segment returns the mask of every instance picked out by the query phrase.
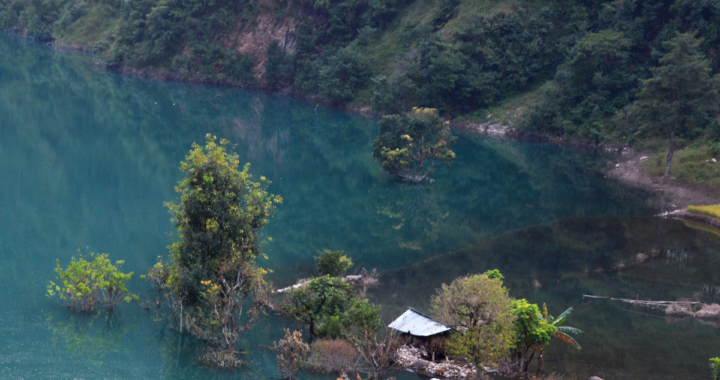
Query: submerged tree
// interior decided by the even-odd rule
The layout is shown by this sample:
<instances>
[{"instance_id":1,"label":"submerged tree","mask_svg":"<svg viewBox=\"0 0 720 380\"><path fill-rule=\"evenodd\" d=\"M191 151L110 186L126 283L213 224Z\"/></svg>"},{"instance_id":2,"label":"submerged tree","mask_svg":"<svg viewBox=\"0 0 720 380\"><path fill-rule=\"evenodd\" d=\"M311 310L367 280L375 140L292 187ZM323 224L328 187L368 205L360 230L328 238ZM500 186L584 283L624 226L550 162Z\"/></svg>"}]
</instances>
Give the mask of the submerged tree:
<instances>
[{"instance_id":1,"label":"submerged tree","mask_svg":"<svg viewBox=\"0 0 720 380\"><path fill-rule=\"evenodd\" d=\"M267 223L275 207L282 199L267 192L268 181L262 176L259 182L252 182L248 164L240 171L238 155L227 151L228 140L217 141L216 137L207 135L205 147L195 144L180 167L186 176L175 189L181 196L179 204L166 203L173 216L180 240L170 246L171 262L167 287L172 292L173 306L179 318L181 333L185 323L190 332L207 344L207 351L201 360L206 363L223 367L240 365L234 349L238 336L256 322L261 308L267 301L263 277L265 271L257 266L256 259L262 255L259 233Z\"/></svg>"},{"instance_id":2,"label":"submerged tree","mask_svg":"<svg viewBox=\"0 0 720 380\"><path fill-rule=\"evenodd\" d=\"M125 262L121 260L113 264L106 254L100 254L90 253L92 260L88 261L81 257L77 260L73 257L69 266L65 270L61 266L58 259L55 270L57 283L50 281L47 287L47 293L49 297L57 296L64 302L67 307L79 312L92 312L97 304L103 305L107 310L111 311L123 300L127 302L138 299L137 295L127 295L128 291L125 283L132 277L133 273L122 273L119 269Z\"/></svg>"},{"instance_id":3,"label":"submerged tree","mask_svg":"<svg viewBox=\"0 0 720 380\"><path fill-rule=\"evenodd\" d=\"M508 294L508 290L503 286L501 276L496 270L483 274L461 277L455 280L449 285L444 284L431 299L432 311L433 316L439 321L463 332L454 333L448 343L449 352L454 356L465 358L476 364L492 362L507 355L511 347L513 336L513 322L514 318L511 312L511 300Z\"/></svg>"},{"instance_id":4,"label":"submerged tree","mask_svg":"<svg viewBox=\"0 0 720 380\"><path fill-rule=\"evenodd\" d=\"M274 348L278 353L277 357L278 361L278 370L282 378L292 380L294 377L294 373L298 371L300 366L304 363L306 357L310 350L310 348L307 344L303 342L301 332L297 331L290 332L290 329L285 329L285 334L284 339L274 343Z\"/></svg>"},{"instance_id":5,"label":"submerged tree","mask_svg":"<svg viewBox=\"0 0 720 380\"><path fill-rule=\"evenodd\" d=\"M643 116L656 128L665 133L669 133L670 141L664 177L669 175L673 155L676 148L675 141L677 134L692 128L700 128L707 124L711 118L715 117L720 109L718 98L718 89L720 85L720 76L712 76L711 61L705 58L700 46L702 42L694 33L680 34L662 45L669 50L660 60L660 66L653 69L654 77L645 81L639 97L638 104Z\"/></svg>"},{"instance_id":6,"label":"submerged tree","mask_svg":"<svg viewBox=\"0 0 720 380\"><path fill-rule=\"evenodd\" d=\"M418 182L428 179L435 166L439 164L449 164L456 155L451 149L456 140L450 131L449 123L443 120L438 114L437 110L428 108L413 108L412 112L399 115L384 116L379 123L379 135L373 143L373 157L382 164L384 170L405 181Z\"/></svg>"}]
</instances>

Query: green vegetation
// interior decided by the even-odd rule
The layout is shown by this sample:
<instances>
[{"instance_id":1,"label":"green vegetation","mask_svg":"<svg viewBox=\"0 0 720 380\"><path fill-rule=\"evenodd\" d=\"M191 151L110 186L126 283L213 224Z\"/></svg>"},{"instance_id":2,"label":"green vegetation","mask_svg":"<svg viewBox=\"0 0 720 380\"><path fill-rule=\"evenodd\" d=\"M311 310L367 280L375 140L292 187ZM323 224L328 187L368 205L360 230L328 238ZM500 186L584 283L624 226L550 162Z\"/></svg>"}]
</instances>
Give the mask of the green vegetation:
<instances>
[{"instance_id":1,"label":"green vegetation","mask_svg":"<svg viewBox=\"0 0 720 380\"><path fill-rule=\"evenodd\" d=\"M327 250L317 252L320 254L315 259L318 270L321 276L327 275L333 277L337 277L341 276L354 265L351 259L343 254L344 251L334 251L325 249Z\"/></svg>"},{"instance_id":2,"label":"green vegetation","mask_svg":"<svg viewBox=\"0 0 720 380\"><path fill-rule=\"evenodd\" d=\"M513 317L511 313L511 300L508 294L508 290L503 286L501 279L483 274L457 278L449 285L443 284L431 299L432 315L439 321L456 329L465 330L460 333L454 333L447 344L449 353L456 357L465 358L469 361L476 364L494 362L503 357L507 356L511 346L513 337Z\"/></svg>"},{"instance_id":3,"label":"green vegetation","mask_svg":"<svg viewBox=\"0 0 720 380\"><path fill-rule=\"evenodd\" d=\"M450 149L456 140L450 131L449 123L440 118L436 109L418 108L413 108L412 112L399 115L384 116L379 123L379 135L373 143L373 157L382 164L383 168L389 173L404 181L419 182L428 179L435 166L439 164L449 164L456 154Z\"/></svg>"},{"instance_id":4,"label":"green vegetation","mask_svg":"<svg viewBox=\"0 0 720 380\"><path fill-rule=\"evenodd\" d=\"M55 270L57 283L50 281L46 291L49 297L58 296L65 304L69 308L82 313L94 311L97 304L104 306L107 310L112 311L122 300L129 302L133 299L137 300L137 295L126 295L128 291L125 284L132 276L132 272L126 274L119 271L119 267L123 265L125 261L118 261L113 265L106 254L100 254L90 253L91 261L87 261L82 256L78 259L72 258L70 265L65 270L61 266L58 259Z\"/></svg>"},{"instance_id":5,"label":"green vegetation","mask_svg":"<svg viewBox=\"0 0 720 380\"><path fill-rule=\"evenodd\" d=\"M491 364L516 368L515 370L526 374L533 359L538 357L538 375L542 368L544 348L555 337L580 349L580 344L569 334L583 334L579 329L563 325L573 308L570 308L556 318L548 314L546 307L542 314L537 304L529 304L525 299L511 299L502 281L504 277L498 270L490 270L482 274L459 277L449 285L443 284L431 299L432 314L436 320L456 329L445 343L446 353L457 360L469 362L478 366Z\"/></svg>"},{"instance_id":6,"label":"green vegetation","mask_svg":"<svg viewBox=\"0 0 720 380\"><path fill-rule=\"evenodd\" d=\"M720 70L720 59L714 47L720 43L720 9L714 1L664 0L553 0L542 2L527 0L480 1L468 0L355 0L268 2L219 0L210 4L200 2L81 0L0 0L0 29L16 31L30 37L89 46L112 67L159 71L195 80L258 86L310 95L318 95L335 104L366 104L383 113L401 114L415 107L435 107L443 117L455 117L465 121L486 122L488 113L493 113L492 122L511 123L527 134L546 134L596 142L614 141L631 144L672 136L671 151L698 142L716 144L720 135L713 98L715 80L709 80ZM684 100L676 102L671 97L681 95Z\"/></svg>"},{"instance_id":7,"label":"green vegetation","mask_svg":"<svg viewBox=\"0 0 720 380\"><path fill-rule=\"evenodd\" d=\"M698 206L691 206L693 205L687 207L688 211L695 214L707 216L714 218L720 219L720 205Z\"/></svg>"},{"instance_id":8,"label":"green vegetation","mask_svg":"<svg viewBox=\"0 0 720 380\"><path fill-rule=\"evenodd\" d=\"M249 329L258 319L261 310L267 301L263 277L266 271L257 266L256 259L262 256L259 232L267 223L275 207L282 199L267 192L268 181L262 176L259 182L252 182L248 164L240 171L238 155L226 151L227 140L216 141L216 137L207 135L205 147L195 144L180 168L186 176L175 189L180 195L180 204L166 203L173 216L180 240L170 246L171 260L166 286L171 293L173 308L180 323L180 333L185 322L189 331L206 344L206 350L200 361L208 364L223 367L235 367L243 363L236 356L235 344L240 334ZM164 264L157 264L148 275L154 281L165 277Z\"/></svg>"},{"instance_id":9,"label":"green vegetation","mask_svg":"<svg viewBox=\"0 0 720 380\"><path fill-rule=\"evenodd\" d=\"M711 358L710 361L710 365L713 377L713 380L719 380L720 378L720 358L716 357L717 358Z\"/></svg>"},{"instance_id":10,"label":"green vegetation","mask_svg":"<svg viewBox=\"0 0 720 380\"><path fill-rule=\"evenodd\" d=\"M679 133L686 135L690 133L701 134L707 125L712 123L720 110L718 91L720 87L720 75L711 76L711 65L700 49L701 40L696 39L694 33L680 34L663 45L669 52L660 59L661 66L653 69L654 77L645 81L637 103L640 112L650 127L670 135L670 145L663 177L667 177L670 172L672 158L675 150L675 136Z\"/></svg>"}]
</instances>

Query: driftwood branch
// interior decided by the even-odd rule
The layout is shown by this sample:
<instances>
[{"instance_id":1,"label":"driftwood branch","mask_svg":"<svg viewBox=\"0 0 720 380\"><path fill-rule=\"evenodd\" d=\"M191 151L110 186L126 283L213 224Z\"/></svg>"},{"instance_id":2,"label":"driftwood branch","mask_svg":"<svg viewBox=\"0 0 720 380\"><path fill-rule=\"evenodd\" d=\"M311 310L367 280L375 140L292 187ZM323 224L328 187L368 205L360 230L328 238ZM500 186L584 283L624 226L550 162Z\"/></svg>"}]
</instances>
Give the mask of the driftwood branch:
<instances>
[{"instance_id":1,"label":"driftwood branch","mask_svg":"<svg viewBox=\"0 0 720 380\"><path fill-rule=\"evenodd\" d=\"M342 278L342 282L353 284L359 284L363 285L365 281L374 279L376 283L377 280L375 270L369 275L363 267L360 274L356 275L349 275ZM299 280L297 284L287 287L279 289L274 292L276 294L280 294L304 287L311 281L303 278L302 280Z\"/></svg>"},{"instance_id":2,"label":"driftwood branch","mask_svg":"<svg viewBox=\"0 0 720 380\"><path fill-rule=\"evenodd\" d=\"M604 299L614 301L618 301L627 303L637 305L652 307L666 307L672 305L689 305L687 306L696 305L701 305L701 302L687 301L657 301L639 300L627 299L608 297L589 295L583 295L583 299L589 298L590 299Z\"/></svg>"}]
</instances>

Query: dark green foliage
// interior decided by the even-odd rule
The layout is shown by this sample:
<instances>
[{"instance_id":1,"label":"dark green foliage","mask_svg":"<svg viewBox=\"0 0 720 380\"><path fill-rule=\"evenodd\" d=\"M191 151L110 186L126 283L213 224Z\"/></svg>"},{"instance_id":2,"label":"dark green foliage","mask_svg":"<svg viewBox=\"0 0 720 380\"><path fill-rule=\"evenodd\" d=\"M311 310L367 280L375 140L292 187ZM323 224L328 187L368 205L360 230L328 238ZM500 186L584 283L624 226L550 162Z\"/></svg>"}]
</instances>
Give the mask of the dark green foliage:
<instances>
[{"instance_id":1,"label":"dark green foliage","mask_svg":"<svg viewBox=\"0 0 720 380\"><path fill-rule=\"evenodd\" d=\"M430 36L421 36L416 49L397 57L392 74L375 79L376 89L374 99L376 107L386 112L399 112L416 105L436 107L443 112L448 111L454 114L465 113L492 105L510 95L525 90L538 79L550 76L555 68L563 60L563 54L570 40L562 37L566 30L558 26L567 23L559 7L546 7L536 16L532 16L521 7L516 12L474 16L462 29L454 31L451 39L442 39Z\"/></svg>"},{"instance_id":2,"label":"dark green foliage","mask_svg":"<svg viewBox=\"0 0 720 380\"><path fill-rule=\"evenodd\" d=\"M294 56L287 54L283 47L280 46L279 42L275 41L268 46L267 55L267 60L265 64L265 73L264 78L266 83L271 86L277 88L284 88L292 85L294 76Z\"/></svg>"},{"instance_id":3,"label":"dark green foliage","mask_svg":"<svg viewBox=\"0 0 720 380\"><path fill-rule=\"evenodd\" d=\"M343 251L332 251L327 249L318 252L318 256L315 259L318 270L321 276L328 275L332 277L341 277L346 271L352 267L353 263L351 259L343 254Z\"/></svg>"},{"instance_id":4,"label":"dark green foliage","mask_svg":"<svg viewBox=\"0 0 720 380\"><path fill-rule=\"evenodd\" d=\"M379 134L373 143L373 157L382 164L384 170L402 180L412 182L421 182L429 177L436 165L441 164L449 164L456 155L451 149L456 140L450 131L449 124L440 117L435 109L419 108L414 108L412 112L399 115L384 116L379 123Z\"/></svg>"},{"instance_id":5,"label":"dark green foliage","mask_svg":"<svg viewBox=\"0 0 720 380\"><path fill-rule=\"evenodd\" d=\"M701 40L697 39L693 33L680 34L663 45L669 51L660 60L660 66L653 69L654 77L645 81L637 103L641 117L648 121L643 130L654 130L652 132L670 135L670 146L666 164L665 177L669 174L675 146L675 138L678 133L691 138L699 136L705 127L714 122L720 108L718 93L720 86L720 75L712 76L710 61L706 59L700 48Z\"/></svg>"},{"instance_id":6,"label":"dark green foliage","mask_svg":"<svg viewBox=\"0 0 720 380\"><path fill-rule=\"evenodd\" d=\"M379 307L375 307L366 300L359 298L350 284L343 282L341 278L326 276L315 278L305 285L294 289L289 292L287 301L283 307L283 313L306 325L311 335L331 339L344 338L358 329L375 328L379 322Z\"/></svg>"},{"instance_id":7,"label":"dark green foliage","mask_svg":"<svg viewBox=\"0 0 720 380\"><path fill-rule=\"evenodd\" d=\"M317 85L320 95L337 102L347 101L352 99L355 91L361 87L367 82L371 75L368 61L353 44L338 51L326 60L318 61L319 69L317 77L318 82Z\"/></svg>"},{"instance_id":8,"label":"dark green foliage","mask_svg":"<svg viewBox=\"0 0 720 380\"><path fill-rule=\"evenodd\" d=\"M720 9L717 2L709 1L642 0L638 1L621 0L590 8L589 17L585 18L587 32L572 50L568 59L557 71L554 82L543 91L543 100L523 123L523 128L534 133L574 136L596 141L617 137L632 143L638 136L632 116L633 109L628 107L637 99L642 81L652 76L651 67L656 66L662 53L668 49L663 43L675 37L678 32L697 31L699 36L705 39L698 48L711 56L711 66L717 71L719 60L715 47L720 41ZM694 138L699 136L685 133L683 137Z\"/></svg>"}]
</instances>

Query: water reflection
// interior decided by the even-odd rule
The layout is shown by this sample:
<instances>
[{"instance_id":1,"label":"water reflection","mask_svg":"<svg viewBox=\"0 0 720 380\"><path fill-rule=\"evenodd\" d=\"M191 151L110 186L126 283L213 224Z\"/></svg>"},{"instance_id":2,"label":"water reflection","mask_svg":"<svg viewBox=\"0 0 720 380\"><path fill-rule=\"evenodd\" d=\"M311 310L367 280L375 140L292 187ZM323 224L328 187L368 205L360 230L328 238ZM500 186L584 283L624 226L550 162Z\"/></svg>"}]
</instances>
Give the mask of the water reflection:
<instances>
[{"instance_id":1,"label":"water reflection","mask_svg":"<svg viewBox=\"0 0 720 380\"><path fill-rule=\"evenodd\" d=\"M173 238L165 234L173 229L162 201L175 199L174 187L180 177L179 164L193 142L201 141L207 132L230 140L244 161L252 162L251 172L272 180L270 191L285 198L266 232L275 239L265 247L271 259L260 264L274 270L271 280L280 287L315 273L314 256L320 248L343 249L360 266L386 271L404 267L424 283L414 283L389 271L387 295L377 295L389 311L411 303L421 305L437 282L482 267L496 266L508 273L513 290L542 295L557 281L589 281L586 271L611 268L632 257L613 253L622 243L623 228L606 219L588 216L647 215L654 213L647 194L608 182L596 169L604 164L604 157L552 146L460 136L456 147L457 159L453 166L439 168L432 187L408 187L390 180L370 155L376 121L323 108L309 102L237 90L152 81L113 74L93 67L92 57L55 52L42 45L2 35L0 39L0 179L0 256L0 288L14 290L6 295L0 319L0 361L0 378L34 377L34 371L52 367L56 377L68 378L85 369L94 377L155 378L160 376L194 378L275 376L275 356L261 348L282 335L283 322L268 317L245 337L250 368L238 374L219 374L195 365L192 344L179 342L138 305L122 305L125 324L132 327L121 340L128 349L106 355L97 369L85 359L54 348L43 315L62 321L64 311L49 304L44 294L44 279L52 278L55 258L66 262L78 248L106 252L115 260L124 258L126 271L146 273ZM690 270L704 261L690 246L691 258L685 267L667 272L680 282L686 281ZM658 248L686 247L683 225L681 229L663 230L664 239L678 238ZM150 286L136 278L128 285L134 293L152 297ZM632 237L635 231L625 230L626 240L658 239L649 233ZM441 256L442 265L422 263L449 252L468 252L464 255ZM643 265L618 275L600 274L620 278L643 270ZM559 227L550 221L577 216ZM547 296L554 310L565 306ZM543 286L534 293L534 280Z\"/></svg>"},{"instance_id":2,"label":"water reflection","mask_svg":"<svg viewBox=\"0 0 720 380\"><path fill-rule=\"evenodd\" d=\"M600 218L572 218L512 231L480 242L469 247L386 273L383 278L383 291L373 294L377 301L383 303L388 314L401 313L407 305L427 310L430 296L441 283L448 283L458 276L497 268L503 272L512 295L547 304L550 309L563 309L573 305L572 324L586 332L579 340L584 349L579 353L560 344L552 345L546 357L547 369L577 374L587 377L594 375L614 379L652 378L656 379L701 378L707 374L707 359L716 355L715 350L720 341L720 334L714 321L666 319L664 313L634 308L622 303L607 301L583 302L583 294L631 299L666 300L697 298L715 299L720 281L719 238L705 231L689 228L682 222L651 217L633 218L604 217Z\"/></svg>"}]
</instances>

